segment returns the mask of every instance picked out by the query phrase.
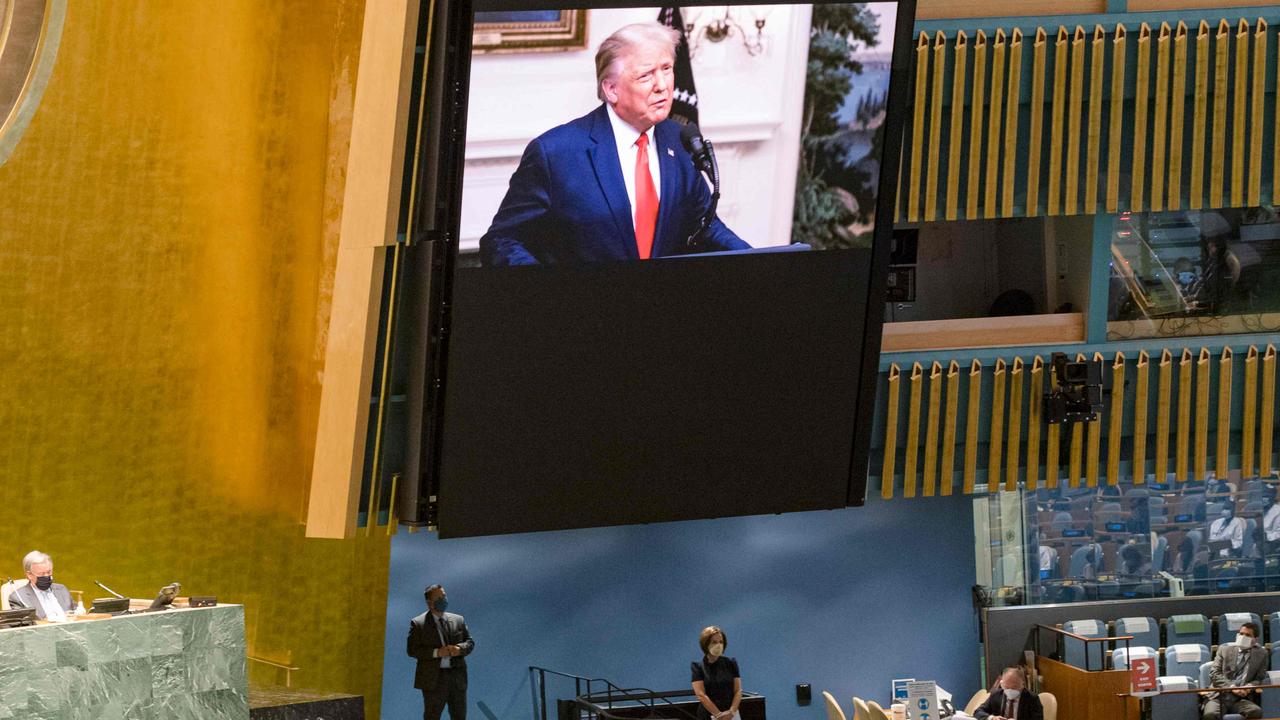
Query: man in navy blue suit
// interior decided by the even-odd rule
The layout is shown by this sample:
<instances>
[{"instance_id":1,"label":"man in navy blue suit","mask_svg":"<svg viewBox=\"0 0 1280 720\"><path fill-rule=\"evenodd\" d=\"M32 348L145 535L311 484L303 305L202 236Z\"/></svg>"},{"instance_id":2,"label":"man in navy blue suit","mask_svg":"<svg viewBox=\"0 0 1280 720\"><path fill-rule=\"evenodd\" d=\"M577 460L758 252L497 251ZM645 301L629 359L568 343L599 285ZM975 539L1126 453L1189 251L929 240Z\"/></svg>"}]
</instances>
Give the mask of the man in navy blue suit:
<instances>
[{"instance_id":1,"label":"man in navy blue suit","mask_svg":"<svg viewBox=\"0 0 1280 720\"><path fill-rule=\"evenodd\" d=\"M750 248L716 217L693 248L687 243L710 204L710 192L680 140L680 125L668 118L672 106L674 54L680 33L657 22L627 25L603 41L596 55L597 95L604 103L592 112L540 135L528 145L492 224L480 241L482 263L487 266L594 262L643 259L700 252Z\"/></svg>"}]
</instances>

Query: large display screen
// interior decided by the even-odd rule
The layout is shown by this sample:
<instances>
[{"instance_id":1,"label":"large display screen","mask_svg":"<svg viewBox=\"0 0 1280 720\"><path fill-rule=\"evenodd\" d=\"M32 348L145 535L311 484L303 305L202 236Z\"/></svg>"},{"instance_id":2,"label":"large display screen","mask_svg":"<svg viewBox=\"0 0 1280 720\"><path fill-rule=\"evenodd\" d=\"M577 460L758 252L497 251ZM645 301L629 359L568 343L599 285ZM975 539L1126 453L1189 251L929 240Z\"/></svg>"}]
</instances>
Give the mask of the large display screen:
<instances>
[{"instance_id":1,"label":"large display screen","mask_svg":"<svg viewBox=\"0 0 1280 720\"><path fill-rule=\"evenodd\" d=\"M440 364L437 460L429 469L442 537L842 507L863 502L884 280L906 85L904 68L914 6L896 2L637 7L605 2L567 8L479 0L471 7L465 102L453 109L466 123L458 181L443 191L456 207L444 358Z\"/></svg>"}]
</instances>

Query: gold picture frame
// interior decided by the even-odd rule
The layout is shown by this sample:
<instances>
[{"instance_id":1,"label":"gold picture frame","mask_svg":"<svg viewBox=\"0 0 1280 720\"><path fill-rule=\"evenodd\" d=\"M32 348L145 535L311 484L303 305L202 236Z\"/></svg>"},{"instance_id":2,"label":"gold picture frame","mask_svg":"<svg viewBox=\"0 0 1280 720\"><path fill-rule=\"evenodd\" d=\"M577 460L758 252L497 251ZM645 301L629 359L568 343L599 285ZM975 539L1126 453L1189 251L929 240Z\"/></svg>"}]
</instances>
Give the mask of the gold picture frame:
<instances>
[{"instance_id":1,"label":"gold picture frame","mask_svg":"<svg viewBox=\"0 0 1280 720\"><path fill-rule=\"evenodd\" d=\"M552 10L548 11L507 11L477 12L473 32L473 52L479 54L537 52L561 52L586 49L587 32L586 10Z\"/></svg>"}]
</instances>

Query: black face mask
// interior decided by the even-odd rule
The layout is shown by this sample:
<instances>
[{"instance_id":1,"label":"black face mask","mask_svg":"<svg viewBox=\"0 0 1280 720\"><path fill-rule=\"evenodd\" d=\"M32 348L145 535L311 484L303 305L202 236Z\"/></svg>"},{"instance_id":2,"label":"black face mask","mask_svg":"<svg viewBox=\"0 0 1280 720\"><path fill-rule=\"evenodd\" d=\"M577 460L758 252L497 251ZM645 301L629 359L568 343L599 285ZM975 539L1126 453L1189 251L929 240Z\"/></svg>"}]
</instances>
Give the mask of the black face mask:
<instances>
[{"instance_id":1,"label":"black face mask","mask_svg":"<svg viewBox=\"0 0 1280 720\"><path fill-rule=\"evenodd\" d=\"M53 581L51 574L46 576L38 576L36 579L36 587L42 591L47 591L51 588Z\"/></svg>"}]
</instances>

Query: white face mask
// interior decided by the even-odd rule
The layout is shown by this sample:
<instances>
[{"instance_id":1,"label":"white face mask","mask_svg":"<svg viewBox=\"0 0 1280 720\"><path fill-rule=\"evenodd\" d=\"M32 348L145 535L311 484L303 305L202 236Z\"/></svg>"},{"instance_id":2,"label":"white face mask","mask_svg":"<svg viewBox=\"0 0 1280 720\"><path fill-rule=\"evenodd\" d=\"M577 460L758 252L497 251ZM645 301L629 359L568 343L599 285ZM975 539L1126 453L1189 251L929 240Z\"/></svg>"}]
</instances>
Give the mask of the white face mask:
<instances>
[{"instance_id":1,"label":"white face mask","mask_svg":"<svg viewBox=\"0 0 1280 720\"><path fill-rule=\"evenodd\" d=\"M1236 644L1243 649L1247 649L1251 647L1253 642L1253 638L1242 634L1237 634L1236 639Z\"/></svg>"},{"instance_id":2,"label":"white face mask","mask_svg":"<svg viewBox=\"0 0 1280 720\"><path fill-rule=\"evenodd\" d=\"M723 652L725 646L721 643L715 643L708 646L708 655L713 658L718 658Z\"/></svg>"},{"instance_id":3,"label":"white face mask","mask_svg":"<svg viewBox=\"0 0 1280 720\"><path fill-rule=\"evenodd\" d=\"M1005 697L1011 700L1017 700L1019 696L1021 691L1017 689L1004 689L1004 693Z\"/></svg>"}]
</instances>

